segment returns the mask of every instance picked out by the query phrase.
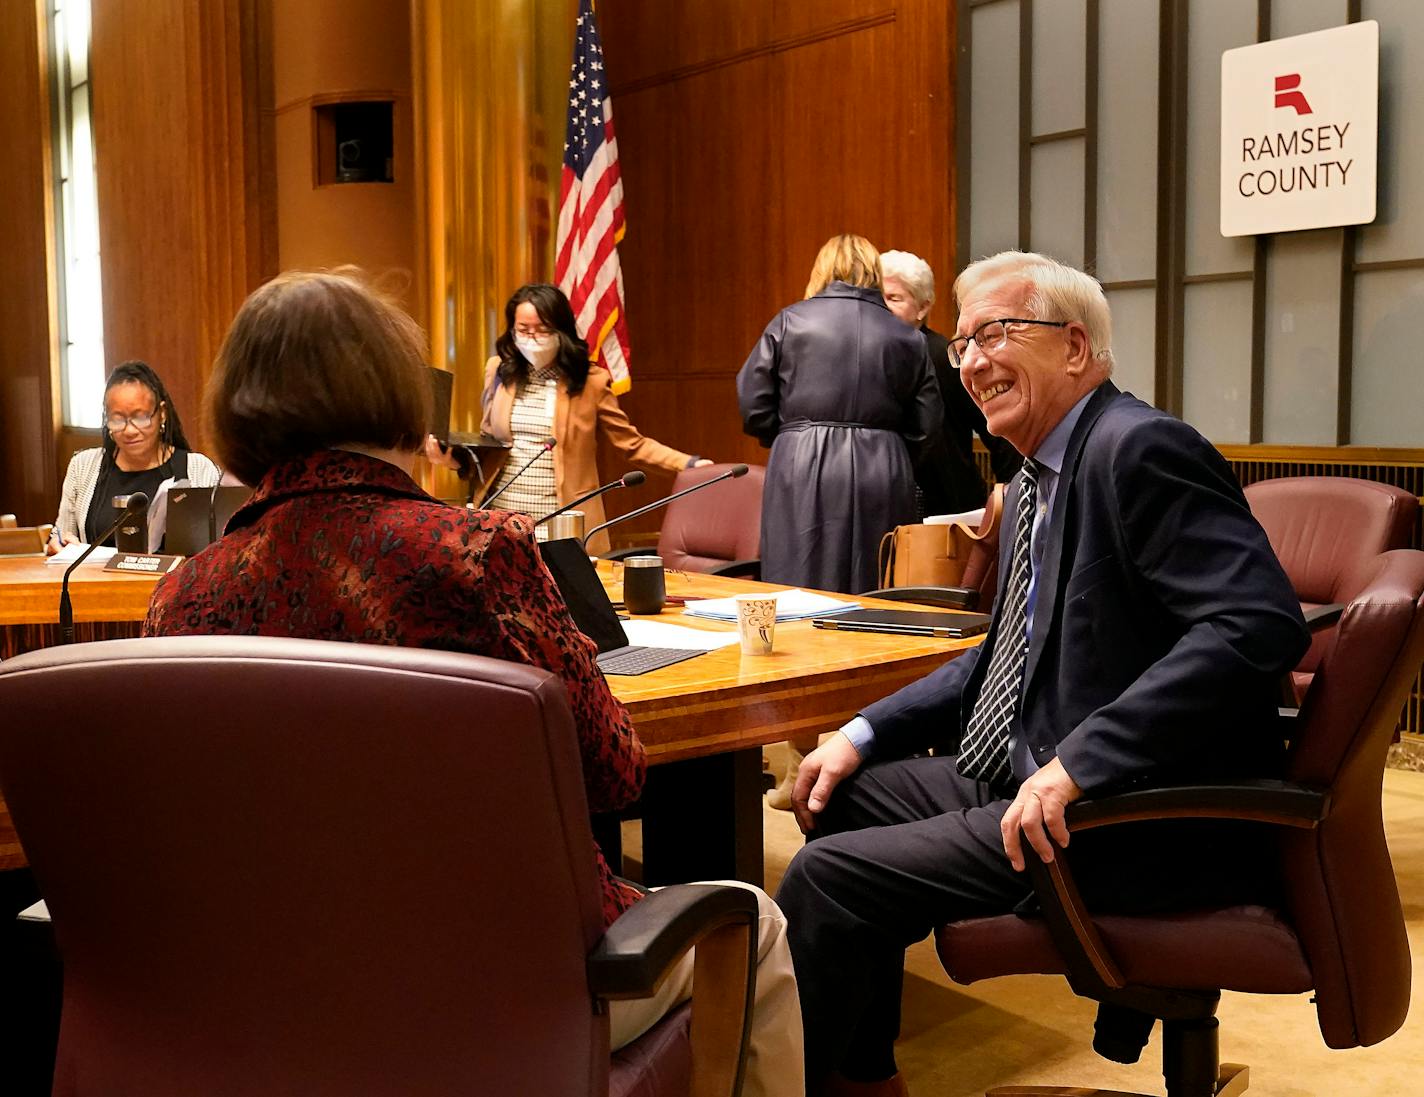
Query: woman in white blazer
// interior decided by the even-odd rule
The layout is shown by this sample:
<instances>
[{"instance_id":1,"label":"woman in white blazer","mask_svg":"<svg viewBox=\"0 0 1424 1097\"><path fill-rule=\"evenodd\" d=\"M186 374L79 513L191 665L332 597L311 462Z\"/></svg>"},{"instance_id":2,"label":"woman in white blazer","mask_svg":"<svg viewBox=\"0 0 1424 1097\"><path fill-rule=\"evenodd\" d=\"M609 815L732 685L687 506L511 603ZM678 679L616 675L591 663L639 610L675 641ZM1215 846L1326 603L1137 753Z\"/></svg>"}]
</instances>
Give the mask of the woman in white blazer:
<instances>
[{"instance_id":1,"label":"woman in white blazer","mask_svg":"<svg viewBox=\"0 0 1424 1097\"><path fill-rule=\"evenodd\" d=\"M118 515L112 498L144 491L152 500L171 483L186 482L199 487L216 485L222 475L216 465L204 455L190 451L177 411L161 379L151 367L140 361L128 361L115 368L107 380L104 398L105 422L101 446L77 452L71 460L62 486L59 510L47 552L53 555L69 542L91 542L112 525Z\"/></svg>"}]
</instances>

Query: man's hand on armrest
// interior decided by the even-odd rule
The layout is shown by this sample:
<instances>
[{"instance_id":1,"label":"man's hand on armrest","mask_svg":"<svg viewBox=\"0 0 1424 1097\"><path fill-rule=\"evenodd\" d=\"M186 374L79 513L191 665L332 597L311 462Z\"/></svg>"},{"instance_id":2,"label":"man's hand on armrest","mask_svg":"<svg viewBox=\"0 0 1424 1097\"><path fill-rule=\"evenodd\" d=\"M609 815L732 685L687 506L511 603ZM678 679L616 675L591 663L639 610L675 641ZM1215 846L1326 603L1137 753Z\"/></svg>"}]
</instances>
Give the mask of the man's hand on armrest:
<instances>
[{"instance_id":1,"label":"man's hand on armrest","mask_svg":"<svg viewBox=\"0 0 1424 1097\"><path fill-rule=\"evenodd\" d=\"M1001 831L1005 851L1015 871L1023 871L1025 866L1021 838L1022 831L1043 862L1048 863L1054 861L1054 841L1060 847L1068 846L1069 834L1064 815L1067 805L1082 796L1082 790L1068 774L1059 759L1055 758L1025 781L1001 821Z\"/></svg>"}]
</instances>

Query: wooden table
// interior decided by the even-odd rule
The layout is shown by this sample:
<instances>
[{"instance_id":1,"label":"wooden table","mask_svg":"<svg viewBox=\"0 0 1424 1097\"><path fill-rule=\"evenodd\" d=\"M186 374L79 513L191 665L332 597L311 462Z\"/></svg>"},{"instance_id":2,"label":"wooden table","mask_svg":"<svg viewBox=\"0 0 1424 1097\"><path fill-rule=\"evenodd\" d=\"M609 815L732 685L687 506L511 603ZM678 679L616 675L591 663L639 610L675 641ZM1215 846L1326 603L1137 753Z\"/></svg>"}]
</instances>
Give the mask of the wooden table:
<instances>
[{"instance_id":1,"label":"wooden table","mask_svg":"<svg viewBox=\"0 0 1424 1097\"><path fill-rule=\"evenodd\" d=\"M638 677L611 676L612 691L627 707L653 764L643 800L645 881L662 883L677 879L736 877L761 882L761 746L799 734L834 730L869 703L926 674L977 641L820 631L804 621L778 623L771 656L743 656L735 644ZM57 610L61 570L36 559L0 559L0 657L58 642ZM86 562L71 578L71 597L80 640L136 634L157 578L110 572ZM694 573L668 573L668 595L695 598L784 588ZM0 805L0 869L25 863ZM659 620L726 632L728 625L685 616L679 607L667 607ZM621 598L620 568L600 561L600 574L615 601Z\"/></svg>"}]
</instances>

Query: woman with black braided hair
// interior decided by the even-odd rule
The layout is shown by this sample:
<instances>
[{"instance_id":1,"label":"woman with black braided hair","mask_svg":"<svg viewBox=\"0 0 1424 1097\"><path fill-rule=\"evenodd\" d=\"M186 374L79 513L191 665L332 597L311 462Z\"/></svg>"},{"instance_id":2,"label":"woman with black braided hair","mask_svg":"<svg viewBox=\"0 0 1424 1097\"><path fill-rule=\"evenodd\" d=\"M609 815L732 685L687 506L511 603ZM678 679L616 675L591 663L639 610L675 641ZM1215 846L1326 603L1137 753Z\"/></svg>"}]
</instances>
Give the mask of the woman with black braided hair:
<instances>
[{"instance_id":1,"label":"woman with black braided hair","mask_svg":"<svg viewBox=\"0 0 1424 1097\"><path fill-rule=\"evenodd\" d=\"M107 379L104 398L105 420L101 446L77 452L70 461L62 488L59 512L46 551L52 555L69 542L90 542L110 527L118 515L112 498L142 491L153 500L164 482L185 480L195 486L206 487L218 484L221 472L207 457L190 451L176 408L157 373L143 361L129 361L118 366Z\"/></svg>"}]
</instances>

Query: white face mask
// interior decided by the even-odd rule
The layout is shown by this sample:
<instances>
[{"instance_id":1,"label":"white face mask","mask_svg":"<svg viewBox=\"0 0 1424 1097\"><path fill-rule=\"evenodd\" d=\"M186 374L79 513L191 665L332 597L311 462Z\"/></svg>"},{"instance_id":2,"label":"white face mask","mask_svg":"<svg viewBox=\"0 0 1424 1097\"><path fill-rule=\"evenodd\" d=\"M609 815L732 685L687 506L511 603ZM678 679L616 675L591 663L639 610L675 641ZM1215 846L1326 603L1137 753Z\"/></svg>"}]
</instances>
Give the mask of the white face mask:
<instances>
[{"instance_id":1,"label":"white face mask","mask_svg":"<svg viewBox=\"0 0 1424 1097\"><path fill-rule=\"evenodd\" d=\"M555 337L535 338L516 334L514 338L515 346L527 361L536 368L542 368L550 363L558 354L558 344Z\"/></svg>"}]
</instances>

